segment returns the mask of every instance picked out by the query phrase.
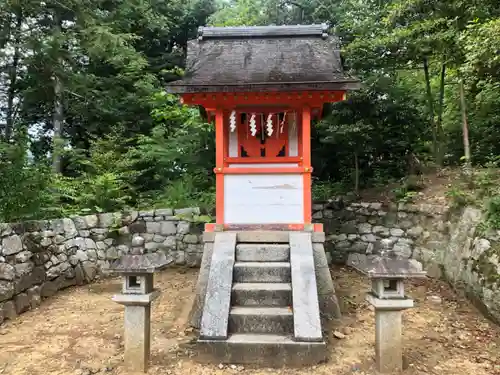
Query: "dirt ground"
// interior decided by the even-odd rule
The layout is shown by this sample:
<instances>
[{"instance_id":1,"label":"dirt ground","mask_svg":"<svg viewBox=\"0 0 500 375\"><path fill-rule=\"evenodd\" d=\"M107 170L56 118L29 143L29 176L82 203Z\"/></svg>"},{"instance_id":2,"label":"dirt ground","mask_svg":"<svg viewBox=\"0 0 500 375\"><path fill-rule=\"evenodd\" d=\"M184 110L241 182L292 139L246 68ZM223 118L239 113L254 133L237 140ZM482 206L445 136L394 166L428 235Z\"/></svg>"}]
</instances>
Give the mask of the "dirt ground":
<instances>
[{"instance_id":1,"label":"dirt ground","mask_svg":"<svg viewBox=\"0 0 500 375\"><path fill-rule=\"evenodd\" d=\"M42 303L40 308L24 314L17 319L0 327L0 374L25 375L55 374L53 375L127 374L122 365L122 329L123 307L111 301L111 296L120 290L120 280L112 279L89 286L71 288ZM374 313L364 301L367 283L361 276L343 268L334 268L332 272L343 307L344 318L330 327L328 339L331 357L328 363L305 369L254 369L247 366L202 365L197 363L193 350L194 334L186 325L198 270L184 271L173 269L161 273L155 282L163 291L161 298L154 303L152 323L152 365L148 374L227 375L237 373L259 375L267 374L368 375L377 374L373 369L374 335ZM483 375L500 374L500 329L486 319L462 297L451 291L449 287L440 282L425 281L413 284L409 289L415 301L415 308L404 313L405 374L412 375L421 374L454 375L460 374Z\"/></svg>"}]
</instances>

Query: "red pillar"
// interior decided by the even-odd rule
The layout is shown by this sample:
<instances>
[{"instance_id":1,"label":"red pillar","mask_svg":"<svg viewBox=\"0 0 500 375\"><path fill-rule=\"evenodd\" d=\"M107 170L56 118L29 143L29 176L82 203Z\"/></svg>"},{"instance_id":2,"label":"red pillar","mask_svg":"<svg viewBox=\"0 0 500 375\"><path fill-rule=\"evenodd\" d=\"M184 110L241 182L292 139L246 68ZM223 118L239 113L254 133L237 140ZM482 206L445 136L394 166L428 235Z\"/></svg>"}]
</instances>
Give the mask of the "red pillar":
<instances>
[{"instance_id":1,"label":"red pillar","mask_svg":"<svg viewBox=\"0 0 500 375\"><path fill-rule=\"evenodd\" d=\"M310 107L304 107L302 113L302 132L301 136L302 140L301 144L302 148L302 164L304 168L303 180L304 184L303 188L304 190L304 200L303 204L304 210L304 224L310 224L312 221L312 178L311 155L311 111Z\"/></svg>"},{"instance_id":2,"label":"red pillar","mask_svg":"<svg viewBox=\"0 0 500 375\"><path fill-rule=\"evenodd\" d=\"M217 108L215 112L216 153L216 166L215 170L216 176L216 224L224 224L224 174L222 173L224 166L224 152L225 148L224 133L224 113L222 109Z\"/></svg>"}]
</instances>

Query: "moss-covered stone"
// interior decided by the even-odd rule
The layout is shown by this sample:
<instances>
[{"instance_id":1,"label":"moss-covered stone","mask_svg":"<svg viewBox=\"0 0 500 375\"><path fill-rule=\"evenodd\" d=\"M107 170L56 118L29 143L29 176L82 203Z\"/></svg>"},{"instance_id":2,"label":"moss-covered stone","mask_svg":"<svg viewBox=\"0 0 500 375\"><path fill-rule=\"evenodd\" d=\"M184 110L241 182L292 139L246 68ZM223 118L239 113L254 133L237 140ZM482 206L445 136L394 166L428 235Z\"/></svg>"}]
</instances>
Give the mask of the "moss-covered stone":
<instances>
[{"instance_id":1,"label":"moss-covered stone","mask_svg":"<svg viewBox=\"0 0 500 375\"><path fill-rule=\"evenodd\" d=\"M492 286L496 287L500 286L500 268L498 262L499 257L500 259L500 242L490 242L491 246L480 254L477 260L471 259L472 270L476 272L482 276L482 281L483 285ZM497 259L496 263L493 259ZM477 247L477 241L476 244Z\"/></svg>"}]
</instances>

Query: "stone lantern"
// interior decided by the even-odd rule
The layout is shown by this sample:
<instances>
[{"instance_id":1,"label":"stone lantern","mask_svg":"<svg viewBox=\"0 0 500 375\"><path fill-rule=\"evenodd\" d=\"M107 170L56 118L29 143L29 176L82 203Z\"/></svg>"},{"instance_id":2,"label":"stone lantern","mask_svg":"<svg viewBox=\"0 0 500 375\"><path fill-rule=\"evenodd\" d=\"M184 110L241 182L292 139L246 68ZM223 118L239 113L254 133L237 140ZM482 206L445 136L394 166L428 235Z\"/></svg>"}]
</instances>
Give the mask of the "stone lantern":
<instances>
[{"instance_id":1,"label":"stone lantern","mask_svg":"<svg viewBox=\"0 0 500 375\"><path fill-rule=\"evenodd\" d=\"M153 273L163 269L173 262L173 259L168 257L163 253L153 253L155 254L135 255L125 255L111 265L111 270L123 276L122 293L112 296L113 301L125 306L124 326L125 346L124 360L126 365L130 370L147 372L150 354L150 327L151 305L152 301L159 297L160 291L154 289L153 284Z\"/></svg>"},{"instance_id":2,"label":"stone lantern","mask_svg":"<svg viewBox=\"0 0 500 375\"><path fill-rule=\"evenodd\" d=\"M372 284L372 289L368 294L366 299L375 309L375 327L376 333L375 338L376 362L379 372L386 373L401 371L403 366L402 343L402 311L413 307L413 300L405 296L404 285L404 279L426 277L426 272L422 270L421 264L415 260L393 257L387 257L375 255L350 254L348 261L348 265L369 277Z\"/></svg>"}]
</instances>

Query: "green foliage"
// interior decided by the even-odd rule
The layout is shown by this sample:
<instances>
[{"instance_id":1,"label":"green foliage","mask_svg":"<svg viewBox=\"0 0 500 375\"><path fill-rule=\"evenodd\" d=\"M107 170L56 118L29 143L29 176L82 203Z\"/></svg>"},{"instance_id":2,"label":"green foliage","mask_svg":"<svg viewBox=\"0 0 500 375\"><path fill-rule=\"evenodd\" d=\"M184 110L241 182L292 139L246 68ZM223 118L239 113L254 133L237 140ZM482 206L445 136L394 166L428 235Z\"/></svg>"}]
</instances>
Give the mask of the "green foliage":
<instances>
[{"instance_id":1,"label":"green foliage","mask_svg":"<svg viewBox=\"0 0 500 375\"><path fill-rule=\"evenodd\" d=\"M409 191L406 187L400 187L392 190L394 194L396 200L401 203L409 203L413 202L417 195L417 192L413 191Z\"/></svg>"},{"instance_id":2,"label":"green foliage","mask_svg":"<svg viewBox=\"0 0 500 375\"><path fill-rule=\"evenodd\" d=\"M319 181L314 181L312 187L312 197L313 201L323 202L336 196L345 193L347 189L343 184L339 182Z\"/></svg>"},{"instance_id":3,"label":"green foliage","mask_svg":"<svg viewBox=\"0 0 500 375\"><path fill-rule=\"evenodd\" d=\"M463 43L465 55L465 63L462 69L469 75L476 75L489 81L497 81L498 75L497 75L500 64L500 57L498 53L500 46L500 18L493 19L483 22L476 18L468 25L466 30L461 36L461 42ZM482 82L483 85L488 82Z\"/></svg>"},{"instance_id":4,"label":"green foliage","mask_svg":"<svg viewBox=\"0 0 500 375\"><path fill-rule=\"evenodd\" d=\"M210 18L210 24L214 26L226 26L259 25L264 24L265 15L264 11L265 11L264 7L265 1L257 0L236 0L228 3L222 4L221 8Z\"/></svg>"},{"instance_id":5,"label":"green foliage","mask_svg":"<svg viewBox=\"0 0 500 375\"><path fill-rule=\"evenodd\" d=\"M418 195L418 192L424 188L423 184L420 178L414 175L410 175L402 180L401 185L393 189L392 188L392 192L396 201L402 203L409 203L413 202Z\"/></svg>"},{"instance_id":6,"label":"green foliage","mask_svg":"<svg viewBox=\"0 0 500 375\"><path fill-rule=\"evenodd\" d=\"M150 135L142 135L138 137L137 147L130 149L126 156L132 163L133 169L139 171L134 183L138 187L140 192L147 192L162 191L176 180L188 181L186 186L194 186L201 191L205 191L214 185L213 168L215 164L215 137L213 127L202 121L198 109L180 105L178 99L174 96L161 93L155 96L155 108L152 113L156 125Z\"/></svg>"},{"instance_id":7,"label":"green foliage","mask_svg":"<svg viewBox=\"0 0 500 375\"><path fill-rule=\"evenodd\" d=\"M104 173L96 176L83 175L77 178L56 177L55 182L52 188L55 196L58 196L61 201L64 215L77 214L86 214L96 212L114 212L126 208L131 199L123 182L118 176L112 173Z\"/></svg>"},{"instance_id":8,"label":"green foliage","mask_svg":"<svg viewBox=\"0 0 500 375\"><path fill-rule=\"evenodd\" d=\"M71 177L58 175L53 178L52 192L59 202L64 214L84 214L94 212L111 212L125 209L135 203L135 193L131 183L132 179L136 176L136 172L131 169L131 164L128 158L124 157L124 153L121 149L123 143L115 133L92 142L88 151L82 150L71 150L66 152L67 161L69 165L67 172Z\"/></svg>"},{"instance_id":9,"label":"green foliage","mask_svg":"<svg viewBox=\"0 0 500 375\"><path fill-rule=\"evenodd\" d=\"M461 208L469 205L473 205L482 208L486 214L486 220L482 226L483 232L489 228L500 229L500 176L497 158L493 158L495 159L489 163L487 168L475 171L472 175L467 177L462 184L454 184L446 193L447 197L451 199L452 205L457 208Z\"/></svg>"},{"instance_id":10,"label":"green foliage","mask_svg":"<svg viewBox=\"0 0 500 375\"><path fill-rule=\"evenodd\" d=\"M307 0L298 2L275 0L206 0L178 1L127 0L106 2L66 0L42 2L8 0L0 3L0 220L4 221L92 212L120 210L129 207L203 206L210 212L214 205L214 179L215 151L213 126L200 117L198 109L180 105L177 97L163 93L163 84L182 76L187 41L196 37L197 27L208 23L217 26L328 23L340 37L346 70L363 79L364 89L349 95L347 101L324 107L323 120L313 126L311 143L314 172L313 198L322 200L358 187L382 186L404 179L394 193L399 201L411 201L421 187L404 176L419 174L424 167L437 163L459 166L463 161L463 113L467 122L473 165L487 169L476 173L465 182L450 189L448 195L456 205L475 204L485 208L490 225L498 225L498 171L492 163L500 154L500 9L496 0L485 0L480 2L409 0ZM53 136L55 103L62 103L62 128L60 134ZM55 150L62 160L62 173L55 175L50 170L50 153ZM458 82L464 82L466 106L462 108Z\"/></svg>"},{"instance_id":11,"label":"green foliage","mask_svg":"<svg viewBox=\"0 0 500 375\"><path fill-rule=\"evenodd\" d=\"M155 195L148 195L144 196L141 202L143 207L152 208L158 208L169 207L174 208L199 207L208 212L212 212L215 207L215 186L204 191L199 189L194 183L192 179L187 176L184 179L176 180L170 184L162 191L155 193Z\"/></svg>"},{"instance_id":12,"label":"green foliage","mask_svg":"<svg viewBox=\"0 0 500 375\"><path fill-rule=\"evenodd\" d=\"M51 176L49 166L41 164L33 164L28 160L27 153L28 145L26 136L23 134L19 134L13 143L0 142L0 222L11 222L26 219L35 219L43 216L45 211L53 204L53 197L48 189L51 184Z\"/></svg>"},{"instance_id":13,"label":"green foliage","mask_svg":"<svg viewBox=\"0 0 500 375\"><path fill-rule=\"evenodd\" d=\"M410 203L414 201L417 197L419 192L424 189L424 185L422 180L419 176L415 175L410 175L402 179L401 185L391 190L396 201L402 203Z\"/></svg>"},{"instance_id":14,"label":"green foliage","mask_svg":"<svg viewBox=\"0 0 500 375\"><path fill-rule=\"evenodd\" d=\"M453 186L445 194L447 198L451 200L452 207L457 208L462 208L468 205L472 205L475 201L470 192L467 191L458 186Z\"/></svg>"},{"instance_id":15,"label":"green foliage","mask_svg":"<svg viewBox=\"0 0 500 375\"><path fill-rule=\"evenodd\" d=\"M486 210L487 214L487 218L486 216L488 222L491 226L492 227L496 229L500 229L500 190L496 195L490 198L487 202Z\"/></svg>"},{"instance_id":16,"label":"green foliage","mask_svg":"<svg viewBox=\"0 0 500 375\"><path fill-rule=\"evenodd\" d=\"M481 201L486 212L486 224L490 227L496 229L500 229L500 175L498 166L498 157L494 157L488 164L486 169L478 174L475 179L475 190L476 195Z\"/></svg>"},{"instance_id":17,"label":"green foliage","mask_svg":"<svg viewBox=\"0 0 500 375\"><path fill-rule=\"evenodd\" d=\"M388 91L383 82L378 82L367 89L351 95L346 101L335 104L322 122L315 126L316 132L313 139L313 163L317 176L323 179L329 179L352 185L352 173L356 154L359 160L361 187L368 187L380 182L402 177L409 172L409 155L418 152L418 144L425 135L425 121L412 105L412 99L397 90ZM326 164L318 165L318 157Z\"/></svg>"}]
</instances>

